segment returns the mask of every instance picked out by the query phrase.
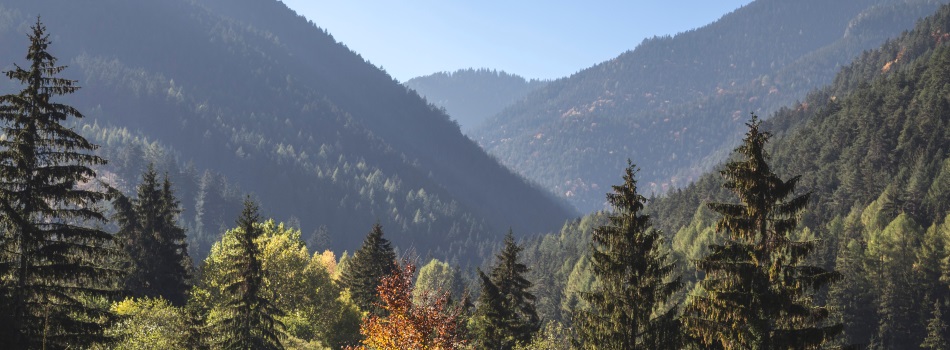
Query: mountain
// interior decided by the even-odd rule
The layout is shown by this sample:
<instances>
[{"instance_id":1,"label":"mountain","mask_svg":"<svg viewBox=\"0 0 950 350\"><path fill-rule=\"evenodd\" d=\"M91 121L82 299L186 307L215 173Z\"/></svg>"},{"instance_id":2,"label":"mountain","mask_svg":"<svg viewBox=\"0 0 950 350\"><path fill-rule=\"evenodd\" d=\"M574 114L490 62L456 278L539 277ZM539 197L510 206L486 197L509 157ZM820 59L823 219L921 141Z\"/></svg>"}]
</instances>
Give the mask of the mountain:
<instances>
[{"instance_id":1,"label":"mountain","mask_svg":"<svg viewBox=\"0 0 950 350\"><path fill-rule=\"evenodd\" d=\"M451 117L458 122L462 130L466 133L480 125L482 121L500 112L506 107L523 98L530 92L545 85L546 81L532 79L528 80L517 75L486 69L467 69L453 72L441 72L408 80L403 85L416 91L431 103L444 108Z\"/></svg>"},{"instance_id":2,"label":"mountain","mask_svg":"<svg viewBox=\"0 0 950 350\"><path fill-rule=\"evenodd\" d=\"M812 193L795 240L821 240L811 262L841 272L845 276L822 293L822 302L828 303L836 321L844 323L845 331L839 344L878 344L882 348L917 348L929 334L927 326L932 320L949 321L935 317L933 304L950 300L950 274L946 268L950 253L950 64L950 5L943 6L933 15L920 21L913 30L864 53L840 69L830 83L809 93L802 101L778 109L763 125L773 136L767 147L771 169L784 180L801 174L796 193ZM558 319L569 322L571 309L578 306L577 294L593 283L584 257L593 228L606 222L603 213L595 213L566 224L560 233L541 236L525 245L527 265L535 267L530 278L538 281L539 313L547 319ZM680 298L684 298L701 276L692 263L709 252L708 244L723 240L724 234L715 231L717 217L704 205L709 202L737 202L735 196L722 188L723 179L717 171L707 172L691 184L651 200L647 208L655 226L667 234L671 251L680 263L687 286ZM619 171L613 182L620 182Z\"/></svg>"},{"instance_id":3,"label":"mountain","mask_svg":"<svg viewBox=\"0 0 950 350\"><path fill-rule=\"evenodd\" d=\"M830 85L809 95L803 102L778 111L766 125L776 137L770 146L773 168L785 178L801 174L800 193L812 192L812 198L805 216L800 238L822 240L815 261L840 271L845 277L828 291L828 302L845 326L844 344L880 344L882 348L911 348L929 338L943 335L929 331L928 324L949 321L934 313L935 304L947 301L950 278L947 269L950 223L950 69L950 6L945 6L935 15L919 23L916 29L874 51L867 52L841 71ZM674 233L673 250L689 261L711 237L707 234L713 223L699 211L683 210L701 205L702 198L721 197L718 176L710 174L692 186L654 203L656 216L667 212L660 225Z\"/></svg>"},{"instance_id":4,"label":"mountain","mask_svg":"<svg viewBox=\"0 0 950 350\"><path fill-rule=\"evenodd\" d=\"M26 46L25 33L40 15L53 41L51 52L69 67L61 76L77 79L82 89L66 100L88 116L74 127L102 146L101 153L113 161L101 173L122 189L134 185L146 162L157 162L176 184L185 209L184 217L199 258L239 213L241 192L249 192L260 202L265 214L296 223L317 244L337 251L354 250L377 220L399 248L449 259L468 260L486 255L510 226L518 234L545 232L575 214L569 207L506 169L465 136L446 114L337 41L332 36L276 0L196 0L61 2L17 0L0 3L0 38L11 48L0 53L0 63L22 63ZM0 85L5 94L18 87L5 80Z\"/></svg>"},{"instance_id":5,"label":"mountain","mask_svg":"<svg viewBox=\"0 0 950 350\"><path fill-rule=\"evenodd\" d=\"M646 193L663 193L670 188L686 186L728 154L751 111L763 115L802 99L808 91L830 82L841 65L912 27L918 18L932 14L943 1L919 0L863 0L846 2L757 0L706 26L670 37L654 37L613 59L552 82L494 116L469 135L509 167L563 197L586 213L604 208L604 194L629 157L644 168L641 175Z\"/></svg>"}]
</instances>

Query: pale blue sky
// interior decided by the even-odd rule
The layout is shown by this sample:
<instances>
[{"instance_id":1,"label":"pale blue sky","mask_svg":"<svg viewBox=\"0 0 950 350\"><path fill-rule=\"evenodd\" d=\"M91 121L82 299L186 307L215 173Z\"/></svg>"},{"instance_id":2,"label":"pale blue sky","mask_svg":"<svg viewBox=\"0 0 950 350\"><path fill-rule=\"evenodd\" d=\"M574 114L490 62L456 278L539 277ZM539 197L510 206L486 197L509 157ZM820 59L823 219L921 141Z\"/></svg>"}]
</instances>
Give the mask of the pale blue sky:
<instances>
[{"instance_id":1,"label":"pale blue sky","mask_svg":"<svg viewBox=\"0 0 950 350\"><path fill-rule=\"evenodd\" d=\"M492 0L470 1L434 0L281 0L286 4L332 34L336 39L401 81L441 71L452 71L464 68L489 68L502 70L529 78L553 79L566 76L634 48L645 38L657 35L670 35L705 25L750 2L750 0L655 0L651 1L555 0Z\"/></svg>"}]
</instances>

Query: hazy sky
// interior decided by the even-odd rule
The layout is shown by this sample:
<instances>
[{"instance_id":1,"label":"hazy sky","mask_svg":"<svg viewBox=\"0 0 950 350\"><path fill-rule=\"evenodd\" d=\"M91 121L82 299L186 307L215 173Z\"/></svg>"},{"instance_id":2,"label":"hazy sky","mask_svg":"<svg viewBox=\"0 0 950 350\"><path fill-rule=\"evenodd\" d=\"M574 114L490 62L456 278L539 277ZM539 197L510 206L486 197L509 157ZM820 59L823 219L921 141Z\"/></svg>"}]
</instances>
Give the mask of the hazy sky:
<instances>
[{"instance_id":1,"label":"hazy sky","mask_svg":"<svg viewBox=\"0 0 950 350\"><path fill-rule=\"evenodd\" d=\"M452 71L464 68L492 68L532 78L549 79L563 77L636 47L644 38L677 33L705 25L738 8L751 0L652 0L648 1L558 0L483 0L479 1L429 0L281 0L286 4L332 34L336 39L401 81L441 71Z\"/></svg>"}]
</instances>

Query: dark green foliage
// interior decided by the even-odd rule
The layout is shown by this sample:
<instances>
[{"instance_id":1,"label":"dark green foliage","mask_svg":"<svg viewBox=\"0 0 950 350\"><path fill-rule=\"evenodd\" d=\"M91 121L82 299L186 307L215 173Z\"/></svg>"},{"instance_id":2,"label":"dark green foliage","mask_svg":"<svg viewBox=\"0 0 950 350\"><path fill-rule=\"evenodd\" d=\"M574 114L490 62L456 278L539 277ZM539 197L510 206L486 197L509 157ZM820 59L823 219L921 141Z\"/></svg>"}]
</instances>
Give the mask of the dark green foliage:
<instances>
[{"instance_id":1,"label":"dark green foliage","mask_svg":"<svg viewBox=\"0 0 950 350\"><path fill-rule=\"evenodd\" d=\"M0 336L4 346L14 349L84 347L105 340L102 321L107 318L106 311L92 303L114 295L120 271L112 268L111 258L116 252L111 236L97 227L106 220L98 206L107 196L95 181L96 174L90 167L105 164L105 160L92 154L97 147L63 124L83 116L76 108L53 101L60 96L74 93L78 88L75 81L56 77L65 67L56 65L56 59L48 51L50 40L38 18L29 33L30 45L26 57L30 64L24 68L17 65L4 75L24 87L17 93L0 96L0 121L3 135L0 139L0 269L0 318L4 319Z\"/></svg>"},{"instance_id":2,"label":"dark green foliage","mask_svg":"<svg viewBox=\"0 0 950 350\"><path fill-rule=\"evenodd\" d=\"M508 311L504 305L504 298L489 277L479 270L478 277L481 284L481 290L476 304L477 306L473 316L474 323L473 340L473 344L478 347L488 349L500 349L511 348L510 340L506 339L503 333L504 325L504 319Z\"/></svg>"},{"instance_id":3,"label":"dark green foliage","mask_svg":"<svg viewBox=\"0 0 950 350\"><path fill-rule=\"evenodd\" d=\"M598 212L578 219L566 222L559 233L544 235L527 240L524 244L523 261L531 268L525 276L534 283L533 292L537 299L536 308L540 318L546 322L557 321L566 327L571 325L574 307L580 300L579 292L585 291L582 287L573 285L571 277L577 272L580 282L587 282L590 272L581 265L590 263L586 258L594 229L607 223L607 212Z\"/></svg>"},{"instance_id":4,"label":"dark green foliage","mask_svg":"<svg viewBox=\"0 0 950 350\"><path fill-rule=\"evenodd\" d=\"M206 325L206 315L205 310L201 310L195 302L190 301L185 306L183 311L186 322L185 327L186 331L183 337L185 343L189 345L190 349L197 350L206 350L210 349L208 342L209 336L208 332L209 330Z\"/></svg>"},{"instance_id":5,"label":"dark green foliage","mask_svg":"<svg viewBox=\"0 0 950 350\"><path fill-rule=\"evenodd\" d=\"M836 319L840 320L844 326L843 343L848 344L859 344L868 342L877 332L876 310L868 306L876 304L876 295L873 283L876 278L869 270L866 255L866 248L862 243L859 218L860 212L855 211L845 219L836 218L829 225L829 233L838 237L839 243L834 269L846 277L839 282L834 284L829 288L828 307L838 312Z\"/></svg>"},{"instance_id":6,"label":"dark green foliage","mask_svg":"<svg viewBox=\"0 0 950 350\"><path fill-rule=\"evenodd\" d=\"M591 264L599 285L591 292L580 294L590 307L586 310L581 310L575 322L581 347L592 349L679 349L679 325L675 318L677 309L668 305L671 297L682 285L676 267L663 244L663 234L651 226L649 215L642 214L646 200L637 190L636 174L639 170L629 162L623 177L624 184L613 186L613 193L607 193L607 199L614 211L609 217L609 223L594 230L591 245Z\"/></svg>"},{"instance_id":7,"label":"dark green foliage","mask_svg":"<svg viewBox=\"0 0 950 350\"><path fill-rule=\"evenodd\" d=\"M116 219L120 226L116 236L125 250L131 262L131 272L127 278L125 288L133 296L138 298L147 297L155 298L161 297L180 307L185 304L191 263L186 242L185 230L178 225L178 217L181 211L179 202L175 197L167 174L160 185L153 166L149 165L148 169L142 175L142 181L137 188L136 198L131 200L120 194L115 201Z\"/></svg>"},{"instance_id":8,"label":"dark green foliage","mask_svg":"<svg viewBox=\"0 0 950 350\"><path fill-rule=\"evenodd\" d=\"M932 318L928 321L927 328L927 335L923 342L920 346L921 348L937 350L946 350L950 349L950 339L948 339L947 326L943 319L940 302L935 302Z\"/></svg>"},{"instance_id":9,"label":"dark green foliage","mask_svg":"<svg viewBox=\"0 0 950 350\"><path fill-rule=\"evenodd\" d=\"M225 303L223 320L217 325L219 332L218 347L225 349L281 349L280 332L283 326L275 317L283 314L265 295L263 288L263 271L260 259L260 253L254 240L261 235L261 230L255 225L260 221L256 204L248 197L244 204L244 208L237 222L238 226L234 232L238 248L237 252L226 259L224 291L227 299Z\"/></svg>"},{"instance_id":10,"label":"dark green foliage","mask_svg":"<svg viewBox=\"0 0 950 350\"><path fill-rule=\"evenodd\" d=\"M771 134L759 130L761 122L753 115L746 137L736 151L736 159L728 163L720 173L727 181L722 185L739 197L740 204L710 203L709 207L722 216L716 225L717 231L728 236L726 244L712 245L710 254L696 262L697 268L705 274L701 294L693 295L684 310L683 323L686 330L705 346L730 349L773 349L818 348L832 340L842 329L842 325L828 323L829 310L815 305L813 294L841 277L838 273L805 264L805 259L816 249L817 241L794 241L791 235L798 226L798 219L808 202L809 194L793 196L800 176L784 181L772 172L764 148Z\"/></svg>"},{"instance_id":11,"label":"dark green foliage","mask_svg":"<svg viewBox=\"0 0 950 350\"><path fill-rule=\"evenodd\" d=\"M341 282L344 287L349 289L353 301L361 310L370 312L375 315L380 315L381 309L377 307L379 300L377 292L377 288L384 277L391 275L396 267L396 256L390 242L383 237L382 226L377 222L366 237L360 249L354 253L353 257L348 260L346 267L341 278Z\"/></svg>"},{"instance_id":12,"label":"dark green foliage","mask_svg":"<svg viewBox=\"0 0 950 350\"><path fill-rule=\"evenodd\" d=\"M474 324L475 342L476 347L494 349L509 349L528 343L540 327L540 320L535 309L535 296L529 291L533 284L525 278L529 269L518 257L523 249L515 241L511 230L505 237L503 248L496 258L496 265L491 269L489 277L479 270L479 277L482 284L482 294L476 307Z\"/></svg>"}]
</instances>

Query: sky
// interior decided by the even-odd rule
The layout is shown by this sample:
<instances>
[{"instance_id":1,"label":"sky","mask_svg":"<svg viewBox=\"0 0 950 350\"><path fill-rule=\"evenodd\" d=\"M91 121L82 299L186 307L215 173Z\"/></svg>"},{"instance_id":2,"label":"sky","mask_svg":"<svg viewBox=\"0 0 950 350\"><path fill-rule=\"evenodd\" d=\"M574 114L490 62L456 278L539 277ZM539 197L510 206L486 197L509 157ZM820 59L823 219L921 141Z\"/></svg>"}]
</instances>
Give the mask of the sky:
<instances>
[{"instance_id":1,"label":"sky","mask_svg":"<svg viewBox=\"0 0 950 350\"><path fill-rule=\"evenodd\" d=\"M633 49L644 39L655 36L670 35L703 26L750 2L750 0L614 0L502 0L461 1L455 0L281 0L288 6L326 30L339 41L400 81L438 72L470 68L484 68L495 69L533 79L553 79L564 77Z\"/></svg>"}]
</instances>

